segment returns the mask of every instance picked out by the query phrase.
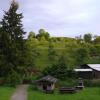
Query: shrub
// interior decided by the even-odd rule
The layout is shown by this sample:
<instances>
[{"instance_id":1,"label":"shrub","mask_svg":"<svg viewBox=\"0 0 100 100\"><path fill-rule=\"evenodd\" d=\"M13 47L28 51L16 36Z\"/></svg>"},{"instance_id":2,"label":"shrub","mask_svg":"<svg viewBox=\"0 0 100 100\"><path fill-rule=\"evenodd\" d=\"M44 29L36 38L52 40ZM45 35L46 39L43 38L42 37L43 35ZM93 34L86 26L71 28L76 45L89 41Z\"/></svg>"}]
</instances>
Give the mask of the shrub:
<instances>
[{"instance_id":1,"label":"shrub","mask_svg":"<svg viewBox=\"0 0 100 100\"><path fill-rule=\"evenodd\" d=\"M5 82L3 77L0 77L0 85L4 85Z\"/></svg>"},{"instance_id":2,"label":"shrub","mask_svg":"<svg viewBox=\"0 0 100 100\"><path fill-rule=\"evenodd\" d=\"M88 87L100 87L100 80L98 79L94 79L92 80L84 80L84 85Z\"/></svg>"},{"instance_id":3,"label":"shrub","mask_svg":"<svg viewBox=\"0 0 100 100\"><path fill-rule=\"evenodd\" d=\"M28 76L23 78L23 83L26 84L32 84L33 81L37 79L37 76L35 75L33 76Z\"/></svg>"},{"instance_id":4,"label":"shrub","mask_svg":"<svg viewBox=\"0 0 100 100\"><path fill-rule=\"evenodd\" d=\"M14 71L12 71L8 76L6 79L6 84L10 86L14 86L14 87L19 84L21 83L22 79L19 73L18 73Z\"/></svg>"},{"instance_id":5,"label":"shrub","mask_svg":"<svg viewBox=\"0 0 100 100\"><path fill-rule=\"evenodd\" d=\"M34 91L38 90L36 85L34 84L33 84L29 86L29 90L36 90Z\"/></svg>"},{"instance_id":6,"label":"shrub","mask_svg":"<svg viewBox=\"0 0 100 100\"><path fill-rule=\"evenodd\" d=\"M76 86L76 80L70 79L68 79L64 81L60 81L59 84L61 86L69 87L73 87Z\"/></svg>"}]
</instances>

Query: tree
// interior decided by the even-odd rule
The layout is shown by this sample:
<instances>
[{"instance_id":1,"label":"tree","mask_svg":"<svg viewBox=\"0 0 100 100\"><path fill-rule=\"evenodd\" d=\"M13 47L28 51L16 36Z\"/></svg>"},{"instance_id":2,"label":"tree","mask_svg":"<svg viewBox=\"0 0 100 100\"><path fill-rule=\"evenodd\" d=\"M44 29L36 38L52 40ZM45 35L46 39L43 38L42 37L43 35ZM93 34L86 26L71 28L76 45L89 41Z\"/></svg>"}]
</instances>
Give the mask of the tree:
<instances>
[{"instance_id":1,"label":"tree","mask_svg":"<svg viewBox=\"0 0 100 100\"><path fill-rule=\"evenodd\" d=\"M88 33L84 35L84 40L85 42L90 43L92 40L92 35L89 33Z\"/></svg>"},{"instance_id":2,"label":"tree","mask_svg":"<svg viewBox=\"0 0 100 100\"><path fill-rule=\"evenodd\" d=\"M1 71L3 76L6 76L13 70L17 72L20 72L21 66L22 66L26 63L24 62L25 60L25 50L24 52L25 48L25 44L24 46L25 41L24 38L23 40L25 33L23 29L22 21L21 20L23 17L21 13L19 14L18 15L17 11L19 7L18 3L13 0L11 3L9 10L6 12L5 10L5 13L1 22L0 23L1 28L0 37L0 58L2 61L2 63L0 63L0 71Z\"/></svg>"},{"instance_id":3,"label":"tree","mask_svg":"<svg viewBox=\"0 0 100 100\"><path fill-rule=\"evenodd\" d=\"M76 62L78 65L83 64L84 64L88 57L88 53L87 49L83 48L78 48L76 51L75 55L76 61Z\"/></svg>"},{"instance_id":4,"label":"tree","mask_svg":"<svg viewBox=\"0 0 100 100\"><path fill-rule=\"evenodd\" d=\"M39 31L39 35L38 33L36 37L39 39L41 39L43 36L47 41L49 39L50 35L50 34L43 29L40 29Z\"/></svg>"},{"instance_id":5,"label":"tree","mask_svg":"<svg viewBox=\"0 0 100 100\"><path fill-rule=\"evenodd\" d=\"M94 40L95 45L96 44L100 44L100 36L97 36Z\"/></svg>"},{"instance_id":6,"label":"tree","mask_svg":"<svg viewBox=\"0 0 100 100\"><path fill-rule=\"evenodd\" d=\"M51 64L54 64L56 60L56 55L57 57L56 50L55 52L54 47L51 41L49 42L48 53L48 57Z\"/></svg>"},{"instance_id":7,"label":"tree","mask_svg":"<svg viewBox=\"0 0 100 100\"><path fill-rule=\"evenodd\" d=\"M35 65L35 60L36 58L39 54L37 50L37 46L36 48L38 40L35 38L33 38L33 33L30 33L26 42L27 50L27 60L28 64L27 62L27 67L34 67Z\"/></svg>"},{"instance_id":8,"label":"tree","mask_svg":"<svg viewBox=\"0 0 100 100\"><path fill-rule=\"evenodd\" d=\"M29 31L28 39L31 38L35 38L35 33L31 31L30 33Z\"/></svg>"},{"instance_id":9,"label":"tree","mask_svg":"<svg viewBox=\"0 0 100 100\"><path fill-rule=\"evenodd\" d=\"M66 66L64 57L62 55L59 59L57 64L53 64L51 67L46 67L43 71L43 75L51 75L59 79L63 80L67 78L68 73L66 72L68 72L68 68L67 67L69 66Z\"/></svg>"}]
</instances>

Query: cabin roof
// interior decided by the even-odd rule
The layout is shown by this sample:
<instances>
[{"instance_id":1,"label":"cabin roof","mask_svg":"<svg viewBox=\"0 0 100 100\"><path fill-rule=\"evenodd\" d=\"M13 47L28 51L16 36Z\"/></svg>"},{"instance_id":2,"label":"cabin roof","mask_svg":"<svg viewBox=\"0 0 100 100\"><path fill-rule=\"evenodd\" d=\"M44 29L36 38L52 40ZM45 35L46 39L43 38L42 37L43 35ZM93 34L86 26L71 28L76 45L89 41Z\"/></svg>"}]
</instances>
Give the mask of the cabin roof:
<instances>
[{"instance_id":1,"label":"cabin roof","mask_svg":"<svg viewBox=\"0 0 100 100\"><path fill-rule=\"evenodd\" d=\"M79 72L90 72L94 70L90 69L74 69L74 71Z\"/></svg>"},{"instance_id":2,"label":"cabin roof","mask_svg":"<svg viewBox=\"0 0 100 100\"><path fill-rule=\"evenodd\" d=\"M80 66L85 66L87 67L78 68L74 69L74 71L79 72L85 72L94 71L92 70L100 71L100 64L85 64Z\"/></svg>"},{"instance_id":3,"label":"cabin roof","mask_svg":"<svg viewBox=\"0 0 100 100\"><path fill-rule=\"evenodd\" d=\"M90 68L95 70L100 71L100 64L87 64Z\"/></svg>"},{"instance_id":4,"label":"cabin roof","mask_svg":"<svg viewBox=\"0 0 100 100\"><path fill-rule=\"evenodd\" d=\"M53 82L51 83L56 83L58 79L53 77L53 76L48 75L44 77L43 77L36 81L37 82L44 81Z\"/></svg>"}]
</instances>

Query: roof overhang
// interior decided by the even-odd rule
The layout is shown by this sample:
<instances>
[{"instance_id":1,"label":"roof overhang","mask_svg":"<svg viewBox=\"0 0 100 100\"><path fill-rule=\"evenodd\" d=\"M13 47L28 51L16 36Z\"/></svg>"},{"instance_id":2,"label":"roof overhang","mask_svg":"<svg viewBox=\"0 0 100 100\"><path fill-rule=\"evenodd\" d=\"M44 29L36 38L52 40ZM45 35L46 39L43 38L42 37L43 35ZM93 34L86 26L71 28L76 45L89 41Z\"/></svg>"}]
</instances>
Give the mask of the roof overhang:
<instances>
[{"instance_id":1,"label":"roof overhang","mask_svg":"<svg viewBox=\"0 0 100 100\"><path fill-rule=\"evenodd\" d=\"M75 72L92 72L94 70L90 69L74 69Z\"/></svg>"}]
</instances>

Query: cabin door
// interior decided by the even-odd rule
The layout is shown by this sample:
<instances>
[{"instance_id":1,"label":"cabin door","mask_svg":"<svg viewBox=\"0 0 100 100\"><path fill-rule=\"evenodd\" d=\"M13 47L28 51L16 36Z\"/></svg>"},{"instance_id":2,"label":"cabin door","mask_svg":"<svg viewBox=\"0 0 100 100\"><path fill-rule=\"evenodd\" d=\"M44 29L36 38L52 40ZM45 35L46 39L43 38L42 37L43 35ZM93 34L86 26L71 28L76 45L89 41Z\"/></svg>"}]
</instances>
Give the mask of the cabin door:
<instances>
[{"instance_id":1,"label":"cabin door","mask_svg":"<svg viewBox=\"0 0 100 100\"><path fill-rule=\"evenodd\" d=\"M44 84L43 86L43 90L47 90L47 85Z\"/></svg>"}]
</instances>

